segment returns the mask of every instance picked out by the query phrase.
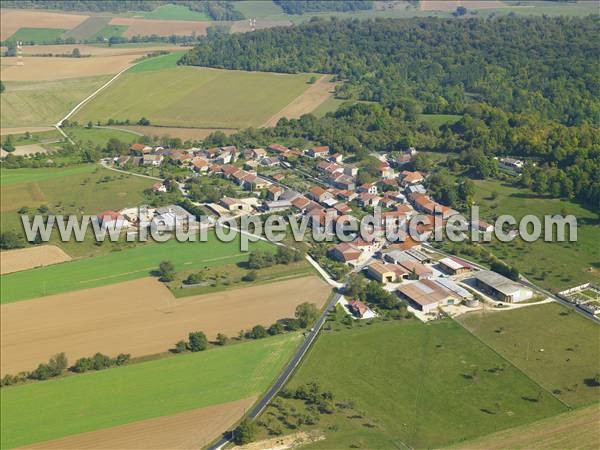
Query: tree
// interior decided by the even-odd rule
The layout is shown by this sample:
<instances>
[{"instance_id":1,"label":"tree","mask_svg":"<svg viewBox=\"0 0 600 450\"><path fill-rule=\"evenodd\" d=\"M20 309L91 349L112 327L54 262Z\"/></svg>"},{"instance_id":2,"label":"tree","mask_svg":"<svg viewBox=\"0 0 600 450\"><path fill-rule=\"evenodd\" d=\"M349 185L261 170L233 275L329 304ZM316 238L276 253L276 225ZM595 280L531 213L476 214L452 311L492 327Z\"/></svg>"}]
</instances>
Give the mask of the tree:
<instances>
[{"instance_id":1,"label":"tree","mask_svg":"<svg viewBox=\"0 0 600 450\"><path fill-rule=\"evenodd\" d=\"M50 370L51 376L57 376L61 374L66 370L68 366L68 362L65 353L61 352L53 356L49 361L48 365Z\"/></svg>"},{"instance_id":2,"label":"tree","mask_svg":"<svg viewBox=\"0 0 600 450\"><path fill-rule=\"evenodd\" d=\"M204 351L208 346L208 341L205 334L200 331L196 331L198 332L193 332L189 333L189 347L192 352Z\"/></svg>"},{"instance_id":3,"label":"tree","mask_svg":"<svg viewBox=\"0 0 600 450\"><path fill-rule=\"evenodd\" d=\"M265 328L261 325L257 325L252 328L250 335L253 339L260 339L264 338L268 336L268 334Z\"/></svg>"},{"instance_id":4,"label":"tree","mask_svg":"<svg viewBox=\"0 0 600 450\"><path fill-rule=\"evenodd\" d=\"M318 316L318 310L316 306L312 303L304 302L296 307L295 313L295 317L298 321L301 328L306 328L310 324L315 321Z\"/></svg>"},{"instance_id":5,"label":"tree","mask_svg":"<svg viewBox=\"0 0 600 450\"><path fill-rule=\"evenodd\" d=\"M234 442L238 445L244 445L249 443L253 441L255 437L256 433L256 425L248 419L244 419L240 424L234 431Z\"/></svg>"},{"instance_id":6,"label":"tree","mask_svg":"<svg viewBox=\"0 0 600 450\"><path fill-rule=\"evenodd\" d=\"M218 333L216 337L216 341L218 345L222 346L226 345L229 341L229 338L225 335L226 334Z\"/></svg>"},{"instance_id":7,"label":"tree","mask_svg":"<svg viewBox=\"0 0 600 450\"><path fill-rule=\"evenodd\" d=\"M3 144L2 143L2 148L9 153L14 151L15 149L12 139L12 135L8 134L10 135L7 135Z\"/></svg>"},{"instance_id":8,"label":"tree","mask_svg":"<svg viewBox=\"0 0 600 450\"><path fill-rule=\"evenodd\" d=\"M4 92L5 90L5 86L3 82L1 80L0 83L0 94Z\"/></svg>"},{"instance_id":9,"label":"tree","mask_svg":"<svg viewBox=\"0 0 600 450\"><path fill-rule=\"evenodd\" d=\"M150 125L150 121L147 118L143 117L139 119L138 124L139 125L144 126L148 126Z\"/></svg>"},{"instance_id":10,"label":"tree","mask_svg":"<svg viewBox=\"0 0 600 450\"><path fill-rule=\"evenodd\" d=\"M82 57L81 56L81 54L79 48L74 48L72 52L72 56L76 58Z\"/></svg>"},{"instance_id":11,"label":"tree","mask_svg":"<svg viewBox=\"0 0 600 450\"><path fill-rule=\"evenodd\" d=\"M315 84L317 80L317 77L315 76L311 76L309 80L308 79L308 84Z\"/></svg>"},{"instance_id":12,"label":"tree","mask_svg":"<svg viewBox=\"0 0 600 450\"><path fill-rule=\"evenodd\" d=\"M22 237L13 231L6 231L0 233L0 249L7 250L12 249L21 248L25 246Z\"/></svg>"},{"instance_id":13,"label":"tree","mask_svg":"<svg viewBox=\"0 0 600 450\"><path fill-rule=\"evenodd\" d=\"M285 330L284 325L279 322L275 322L269 327L268 332L271 335L275 335L282 334Z\"/></svg>"},{"instance_id":14,"label":"tree","mask_svg":"<svg viewBox=\"0 0 600 450\"><path fill-rule=\"evenodd\" d=\"M93 123L90 121L89 121L86 126L87 129L89 129L93 128Z\"/></svg>"},{"instance_id":15,"label":"tree","mask_svg":"<svg viewBox=\"0 0 600 450\"><path fill-rule=\"evenodd\" d=\"M112 364L111 358L99 352L97 352L92 358L92 366L94 370L102 370L110 367Z\"/></svg>"},{"instance_id":16,"label":"tree","mask_svg":"<svg viewBox=\"0 0 600 450\"><path fill-rule=\"evenodd\" d=\"M246 282L250 282L255 281L258 277L258 275L256 271L255 270L251 270L242 277L242 280Z\"/></svg>"},{"instance_id":17,"label":"tree","mask_svg":"<svg viewBox=\"0 0 600 450\"><path fill-rule=\"evenodd\" d=\"M175 273L174 270L174 266L172 262L167 260L163 260L159 265L159 271L160 281L165 282L173 281Z\"/></svg>"},{"instance_id":18,"label":"tree","mask_svg":"<svg viewBox=\"0 0 600 450\"><path fill-rule=\"evenodd\" d=\"M93 368L93 363L91 359L91 358L86 357L82 357L77 360L72 369L74 371L78 373L83 373Z\"/></svg>"},{"instance_id":19,"label":"tree","mask_svg":"<svg viewBox=\"0 0 600 450\"><path fill-rule=\"evenodd\" d=\"M188 350L189 350L188 344L184 340L180 340L175 344L174 351L176 353L182 353Z\"/></svg>"}]
</instances>

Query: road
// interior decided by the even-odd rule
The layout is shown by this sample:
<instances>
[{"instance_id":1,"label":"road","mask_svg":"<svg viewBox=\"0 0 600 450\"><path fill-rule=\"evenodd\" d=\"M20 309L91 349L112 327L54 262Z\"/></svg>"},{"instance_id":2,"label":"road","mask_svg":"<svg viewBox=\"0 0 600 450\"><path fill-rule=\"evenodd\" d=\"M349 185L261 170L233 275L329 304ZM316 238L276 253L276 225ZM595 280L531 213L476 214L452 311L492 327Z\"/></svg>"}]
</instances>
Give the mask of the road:
<instances>
[{"instance_id":1,"label":"road","mask_svg":"<svg viewBox=\"0 0 600 450\"><path fill-rule=\"evenodd\" d=\"M330 310L335 307L341 296L339 293L335 293L317 320L313 328L307 334L304 341L283 370L275 382L261 399L250 411L247 415L247 418L254 420L272 400L287 381L298 366L310 347L317 337L325 321ZM230 431L208 448L211 450L219 450L233 439L233 431Z\"/></svg>"}]
</instances>

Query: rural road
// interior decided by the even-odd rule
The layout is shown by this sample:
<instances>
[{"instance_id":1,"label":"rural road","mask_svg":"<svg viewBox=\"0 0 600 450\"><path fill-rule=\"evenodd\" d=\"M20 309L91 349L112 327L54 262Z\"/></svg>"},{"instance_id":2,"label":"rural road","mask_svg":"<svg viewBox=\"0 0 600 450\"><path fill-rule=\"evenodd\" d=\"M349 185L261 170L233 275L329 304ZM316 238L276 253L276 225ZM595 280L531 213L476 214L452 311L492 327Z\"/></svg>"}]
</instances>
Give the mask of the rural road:
<instances>
[{"instance_id":1,"label":"rural road","mask_svg":"<svg viewBox=\"0 0 600 450\"><path fill-rule=\"evenodd\" d=\"M305 340L297 350L293 357L267 392L251 410L246 417L254 421L278 392L282 388L301 361L316 338L327 318L329 311L336 305L342 294L335 293L319 317L311 330L306 336ZM232 440L234 431L228 431L219 440L209 447L210 450L219 450Z\"/></svg>"}]
</instances>

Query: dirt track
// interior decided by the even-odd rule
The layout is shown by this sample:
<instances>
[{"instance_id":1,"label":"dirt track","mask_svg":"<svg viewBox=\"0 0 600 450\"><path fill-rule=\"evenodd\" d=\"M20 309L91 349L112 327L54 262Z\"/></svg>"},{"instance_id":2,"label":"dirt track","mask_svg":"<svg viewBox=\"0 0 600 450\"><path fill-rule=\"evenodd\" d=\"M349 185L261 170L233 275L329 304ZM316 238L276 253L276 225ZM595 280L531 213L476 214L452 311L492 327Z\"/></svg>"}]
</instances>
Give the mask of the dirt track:
<instances>
[{"instance_id":1,"label":"dirt track","mask_svg":"<svg viewBox=\"0 0 600 450\"><path fill-rule=\"evenodd\" d=\"M309 113L315 109L329 97L331 96L336 85L330 81L331 76L323 75L303 93L270 118L262 127L274 127L281 118L285 117L289 119L298 118L305 114Z\"/></svg>"},{"instance_id":2,"label":"dirt track","mask_svg":"<svg viewBox=\"0 0 600 450\"><path fill-rule=\"evenodd\" d=\"M0 252L0 274L6 274L18 271L30 269L36 267L50 265L71 260L71 257L65 253L62 249L53 245L41 245L33 247Z\"/></svg>"},{"instance_id":3,"label":"dirt track","mask_svg":"<svg viewBox=\"0 0 600 450\"><path fill-rule=\"evenodd\" d=\"M190 21L182 20L161 20L143 19L116 17L110 21L110 25L124 25L129 27L123 34L124 37L130 37L138 35L148 35L169 36L174 34L179 35L191 35L194 33L201 36L206 35L206 29L215 23L211 22Z\"/></svg>"},{"instance_id":4,"label":"dirt track","mask_svg":"<svg viewBox=\"0 0 600 450\"><path fill-rule=\"evenodd\" d=\"M24 27L35 28L46 28L71 29L85 21L90 16L84 15L57 13L45 11L31 10L19 10L3 9L0 19L0 40L4 40L8 38L20 28Z\"/></svg>"},{"instance_id":5,"label":"dirt track","mask_svg":"<svg viewBox=\"0 0 600 450\"><path fill-rule=\"evenodd\" d=\"M186 338L190 331L203 330L211 340L220 332L232 336L257 324L269 325L278 319L293 316L296 305L306 301L322 306L329 293L329 288L319 277L311 276L245 288L230 290L212 294L175 299L163 284L152 278L148 278L97 288L2 305L0 310L1 322L0 332L1 374L16 373L23 370L31 370L58 352L65 352L71 364L80 357L92 355L98 351L113 356L121 352L139 356L163 352L172 347L178 340Z\"/></svg>"},{"instance_id":6,"label":"dirt track","mask_svg":"<svg viewBox=\"0 0 600 450\"><path fill-rule=\"evenodd\" d=\"M165 449L198 449L208 444L235 423L253 403L257 399L253 397L228 403L201 408L172 415L137 422L32 445L24 448L33 449Z\"/></svg>"}]
</instances>

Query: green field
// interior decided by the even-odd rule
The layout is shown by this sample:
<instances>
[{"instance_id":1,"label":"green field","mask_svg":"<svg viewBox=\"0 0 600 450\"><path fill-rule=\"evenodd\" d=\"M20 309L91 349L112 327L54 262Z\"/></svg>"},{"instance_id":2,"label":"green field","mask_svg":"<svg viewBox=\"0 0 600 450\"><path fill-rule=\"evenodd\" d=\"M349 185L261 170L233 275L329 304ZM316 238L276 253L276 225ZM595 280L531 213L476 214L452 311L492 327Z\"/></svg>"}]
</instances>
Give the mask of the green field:
<instances>
[{"instance_id":1,"label":"green field","mask_svg":"<svg viewBox=\"0 0 600 450\"><path fill-rule=\"evenodd\" d=\"M104 147L110 138L115 138L123 142L130 143L136 142L139 137L137 134L121 130L117 130L108 128L90 128L92 129L77 127L67 128L64 130L75 142L80 141L84 143L91 142L93 146L99 145L99 146Z\"/></svg>"},{"instance_id":2,"label":"green field","mask_svg":"<svg viewBox=\"0 0 600 450\"><path fill-rule=\"evenodd\" d=\"M100 38L107 40L113 37L121 37L123 33L127 30L128 27L124 25L111 25L107 24L99 30L93 34L87 37L88 40L96 40Z\"/></svg>"},{"instance_id":3,"label":"green field","mask_svg":"<svg viewBox=\"0 0 600 450\"><path fill-rule=\"evenodd\" d=\"M416 321L387 322L358 326L348 330L324 332L289 384L290 389L315 380L323 391L332 391L336 403L353 402L352 410L339 409L332 415L321 414L319 423L312 427L326 433L326 440L312 444L307 448L436 448L544 418L566 410L565 406L453 321L445 320L427 325ZM297 400L288 400L289 407L304 408ZM268 420L274 408L270 407L260 420Z\"/></svg>"},{"instance_id":4,"label":"green field","mask_svg":"<svg viewBox=\"0 0 600 450\"><path fill-rule=\"evenodd\" d=\"M32 134L28 140L25 136L25 133L19 134L12 134L11 136L12 142L14 146L19 146L40 143L46 143L60 141L64 138L57 130L54 129L52 130L29 133ZM7 135L1 135L1 142L3 145L6 139Z\"/></svg>"},{"instance_id":5,"label":"green field","mask_svg":"<svg viewBox=\"0 0 600 450\"><path fill-rule=\"evenodd\" d=\"M428 123L434 127L438 128L445 124L452 124L456 122L463 117L459 115L449 114L419 114L419 119L423 121Z\"/></svg>"},{"instance_id":6,"label":"green field","mask_svg":"<svg viewBox=\"0 0 600 450\"><path fill-rule=\"evenodd\" d=\"M146 59L139 63L129 69L128 73L134 73L141 72L154 71L164 69L171 69L177 67L177 63L181 57L186 53L182 51L174 52L168 54L150 58Z\"/></svg>"},{"instance_id":7,"label":"green field","mask_svg":"<svg viewBox=\"0 0 600 450\"><path fill-rule=\"evenodd\" d=\"M6 90L0 97L0 121L3 127L47 126L55 123L61 119L67 112L108 80L111 76L94 76L92 77L73 78L58 80L27 82L5 81Z\"/></svg>"},{"instance_id":8,"label":"green field","mask_svg":"<svg viewBox=\"0 0 600 450\"><path fill-rule=\"evenodd\" d=\"M273 2L269 0L248 0L234 3L235 9L242 13L246 18L267 19L274 17L278 17L283 15L282 9Z\"/></svg>"},{"instance_id":9,"label":"green field","mask_svg":"<svg viewBox=\"0 0 600 450\"><path fill-rule=\"evenodd\" d=\"M266 390L284 364L291 356L300 339L299 334L289 334L202 352L183 355L91 373L3 389L1 407L1 448L10 448L151 418L169 415L184 411L246 398L257 395Z\"/></svg>"},{"instance_id":10,"label":"green field","mask_svg":"<svg viewBox=\"0 0 600 450\"><path fill-rule=\"evenodd\" d=\"M175 67L177 56L169 55L150 59L138 65L123 75L75 114L74 120L84 123L100 120L103 124L110 118L137 122L142 116L147 117L153 125L185 126L203 128L235 128L259 126L307 89L308 74L297 75L235 71L193 67Z\"/></svg>"},{"instance_id":11,"label":"green field","mask_svg":"<svg viewBox=\"0 0 600 450\"><path fill-rule=\"evenodd\" d=\"M29 28L25 27L17 30L8 40L11 41L22 41L26 43L32 42L38 44L49 43L53 43L64 33L68 31L67 29L47 28Z\"/></svg>"},{"instance_id":12,"label":"green field","mask_svg":"<svg viewBox=\"0 0 600 450\"><path fill-rule=\"evenodd\" d=\"M554 303L528 307L510 311L495 312L486 314L472 313L460 317L460 322L469 330L546 389L571 406L576 407L600 401L600 387L591 381L600 371L600 329L599 325L558 304Z\"/></svg>"},{"instance_id":13,"label":"green field","mask_svg":"<svg viewBox=\"0 0 600 450\"><path fill-rule=\"evenodd\" d=\"M485 245L493 254L510 264L514 264L531 281L543 287L554 290L560 290L590 281L600 282L600 247L598 243L598 228L600 224L599 214L574 202L546 197L541 197L527 189L517 188L499 181L485 180L487 181L476 181L475 203L480 207L480 217L492 220L503 214L513 215L517 220L528 214L536 215L542 222L545 215L562 214L563 210L577 218L578 222L577 242L544 242L543 237L535 242L529 243L517 238L509 243L494 241ZM495 192L496 198L491 198Z\"/></svg>"},{"instance_id":14,"label":"green field","mask_svg":"<svg viewBox=\"0 0 600 450\"><path fill-rule=\"evenodd\" d=\"M32 182L39 182L58 178L69 177L78 174L88 174L97 169L97 166L91 164L60 168L45 168L41 169L37 168L31 169L27 168L21 169L0 169L0 186L14 184Z\"/></svg>"},{"instance_id":15,"label":"green field","mask_svg":"<svg viewBox=\"0 0 600 450\"><path fill-rule=\"evenodd\" d=\"M135 14L136 17L140 17L146 19L169 20L180 20L203 21L212 21L211 17L204 13L190 10L187 6L171 4L167 4L158 7L152 11L146 12L140 12Z\"/></svg>"},{"instance_id":16,"label":"green field","mask_svg":"<svg viewBox=\"0 0 600 450\"><path fill-rule=\"evenodd\" d=\"M91 258L80 259L69 262L15 273L2 276L1 292L1 303L8 303L48 295L102 286L149 276L157 269L160 262L167 259L173 262L177 271L199 269L247 260L248 253L240 251L239 239L226 243L220 241L211 235L207 242L195 242L180 243L174 239L164 243L148 244ZM253 248L269 249L270 245L262 240L253 244ZM83 245L75 243L71 245Z\"/></svg>"}]
</instances>

